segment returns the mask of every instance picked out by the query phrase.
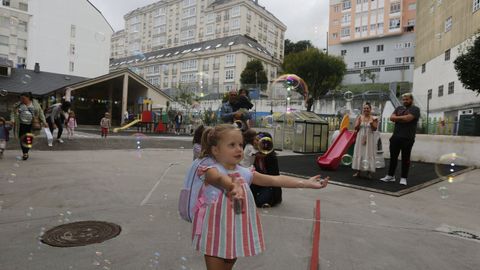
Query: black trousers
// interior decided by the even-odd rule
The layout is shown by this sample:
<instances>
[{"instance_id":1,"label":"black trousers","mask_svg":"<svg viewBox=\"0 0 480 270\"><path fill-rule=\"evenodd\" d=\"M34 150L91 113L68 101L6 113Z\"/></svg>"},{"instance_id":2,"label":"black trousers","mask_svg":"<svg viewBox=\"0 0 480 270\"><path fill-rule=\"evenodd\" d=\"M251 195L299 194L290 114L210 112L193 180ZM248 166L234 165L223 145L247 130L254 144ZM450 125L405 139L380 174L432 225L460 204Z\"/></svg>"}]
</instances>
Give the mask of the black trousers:
<instances>
[{"instance_id":1,"label":"black trousers","mask_svg":"<svg viewBox=\"0 0 480 270\"><path fill-rule=\"evenodd\" d=\"M20 144L23 154L28 154L28 153L30 149L23 146L22 143L22 136L28 133L31 133L32 129L32 125L22 124L20 122L19 128L19 132L18 136L20 139Z\"/></svg>"},{"instance_id":2,"label":"black trousers","mask_svg":"<svg viewBox=\"0 0 480 270\"><path fill-rule=\"evenodd\" d=\"M54 119L54 122L58 129L57 135L57 139L60 139L62 135L63 131L63 117L59 117L61 118ZM51 117L48 117L46 120L47 122L51 133L53 134L54 128L54 126L51 120Z\"/></svg>"},{"instance_id":3,"label":"black trousers","mask_svg":"<svg viewBox=\"0 0 480 270\"><path fill-rule=\"evenodd\" d=\"M410 164L411 151L413 147L415 140L406 138L390 137L390 162L388 175L393 176L395 175L396 168L398 163L398 157L401 151L401 159L402 164L401 171L401 178L407 178L408 176Z\"/></svg>"}]
</instances>

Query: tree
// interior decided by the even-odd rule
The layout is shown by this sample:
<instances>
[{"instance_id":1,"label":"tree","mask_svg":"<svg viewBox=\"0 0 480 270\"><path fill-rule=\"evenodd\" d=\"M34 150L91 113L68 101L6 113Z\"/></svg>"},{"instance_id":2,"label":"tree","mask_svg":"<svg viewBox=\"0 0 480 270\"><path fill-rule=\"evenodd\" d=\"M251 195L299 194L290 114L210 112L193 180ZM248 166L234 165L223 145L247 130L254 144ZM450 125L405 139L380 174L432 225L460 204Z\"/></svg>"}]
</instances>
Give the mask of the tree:
<instances>
[{"instance_id":1,"label":"tree","mask_svg":"<svg viewBox=\"0 0 480 270\"><path fill-rule=\"evenodd\" d=\"M266 74L262 63L260 60L255 59L248 62L245 68L241 74L240 81L242 85L260 85L261 89L262 90L266 90L268 82L268 79Z\"/></svg>"},{"instance_id":2,"label":"tree","mask_svg":"<svg viewBox=\"0 0 480 270\"><path fill-rule=\"evenodd\" d=\"M366 80L367 79L371 80L373 84L374 84L377 77L377 75L373 72L370 70L365 70L359 75L362 80Z\"/></svg>"},{"instance_id":3,"label":"tree","mask_svg":"<svg viewBox=\"0 0 480 270\"><path fill-rule=\"evenodd\" d=\"M346 72L346 65L341 57L327 55L315 48L306 50L297 53L293 53L285 57L283 65L283 69L285 73L295 74L304 79L308 86L309 90L309 97L313 98L313 100L317 100L331 90L335 89L341 83Z\"/></svg>"},{"instance_id":4,"label":"tree","mask_svg":"<svg viewBox=\"0 0 480 270\"><path fill-rule=\"evenodd\" d=\"M457 58L454 62L455 69L459 78L462 83L464 88L477 92L477 94L480 94L480 72L479 74L480 66L480 35L475 38L475 39L472 45L467 48L464 53Z\"/></svg>"},{"instance_id":5,"label":"tree","mask_svg":"<svg viewBox=\"0 0 480 270\"><path fill-rule=\"evenodd\" d=\"M288 54L300 52L306 50L310 48L314 48L314 47L311 42L312 41L306 40L302 40L295 43L288 39L286 39L284 43L284 52L285 56L290 55Z\"/></svg>"}]
</instances>

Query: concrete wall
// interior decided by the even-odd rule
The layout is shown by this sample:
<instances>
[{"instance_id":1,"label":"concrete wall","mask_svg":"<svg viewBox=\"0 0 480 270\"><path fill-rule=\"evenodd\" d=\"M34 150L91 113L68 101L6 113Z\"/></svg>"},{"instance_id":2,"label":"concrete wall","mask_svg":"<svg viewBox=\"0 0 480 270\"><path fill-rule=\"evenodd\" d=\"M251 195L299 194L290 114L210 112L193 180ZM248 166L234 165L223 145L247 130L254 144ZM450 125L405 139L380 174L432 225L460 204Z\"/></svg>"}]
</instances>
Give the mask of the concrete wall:
<instances>
[{"instance_id":1,"label":"concrete wall","mask_svg":"<svg viewBox=\"0 0 480 270\"><path fill-rule=\"evenodd\" d=\"M86 0L73 0L69 1L59 0L29 1L29 11L32 15L29 25L28 56L27 68L33 69L36 62L40 63L41 70L50 72L87 77L91 78L107 74L109 70L110 42L113 31L102 15ZM71 25L75 25L75 38L71 37ZM70 45L75 44L75 54L70 53ZM74 71L70 72L70 62L74 62Z\"/></svg>"},{"instance_id":2,"label":"concrete wall","mask_svg":"<svg viewBox=\"0 0 480 270\"><path fill-rule=\"evenodd\" d=\"M431 135L417 135L412 152L412 160L435 163L439 162L439 159L442 155L454 153L461 157L458 163L459 165L480 166L480 137L464 136L453 136ZM389 158L389 139L392 135L388 133L382 133L381 135L385 158Z\"/></svg>"}]
</instances>

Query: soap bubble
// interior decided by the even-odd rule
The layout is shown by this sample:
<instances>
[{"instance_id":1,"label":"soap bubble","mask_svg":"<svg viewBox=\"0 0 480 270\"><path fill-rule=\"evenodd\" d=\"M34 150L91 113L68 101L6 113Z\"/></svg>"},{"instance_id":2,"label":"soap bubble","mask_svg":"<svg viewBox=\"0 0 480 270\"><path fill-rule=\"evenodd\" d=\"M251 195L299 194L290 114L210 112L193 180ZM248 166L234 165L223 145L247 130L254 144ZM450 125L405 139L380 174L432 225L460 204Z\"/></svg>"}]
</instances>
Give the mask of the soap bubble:
<instances>
[{"instance_id":1,"label":"soap bubble","mask_svg":"<svg viewBox=\"0 0 480 270\"><path fill-rule=\"evenodd\" d=\"M95 252L96 256L101 256L104 254L100 251L97 251Z\"/></svg>"},{"instance_id":2,"label":"soap bubble","mask_svg":"<svg viewBox=\"0 0 480 270\"><path fill-rule=\"evenodd\" d=\"M100 262L99 262L95 260L95 262L94 260L92 264L95 266L100 266Z\"/></svg>"},{"instance_id":3,"label":"soap bubble","mask_svg":"<svg viewBox=\"0 0 480 270\"><path fill-rule=\"evenodd\" d=\"M25 133L27 134L22 135L22 137L20 138L22 146L26 148L27 148L31 149L33 145L34 138L34 134L30 133Z\"/></svg>"},{"instance_id":4,"label":"soap bubble","mask_svg":"<svg viewBox=\"0 0 480 270\"><path fill-rule=\"evenodd\" d=\"M384 167L382 163L383 162L377 161L375 163L375 168L378 169L383 168Z\"/></svg>"},{"instance_id":5,"label":"soap bubble","mask_svg":"<svg viewBox=\"0 0 480 270\"><path fill-rule=\"evenodd\" d=\"M443 180L447 180L450 183L457 181L456 177L459 171L463 169L459 164L465 164L466 160L462 157L455 153L446 154L441 156L438 161L435 165L435 171L438 177Z\"/></svg>"},{"instance_id":6,"label":"soap bubble","mask_svg":"<svg viewBox=\"0 0 480 270\"><path fill-rule=\"evenodd\" d=\"M447 187L443 186L441 187L438 188L438 189L440 193L440 197L443 199L447 199L449 197L448 192L448 191Z\"/></svg>"},{"instance_id":7,"label":"soap bubble","mask_svg":"<svg viewBox=\"0 0 480 270\"><path fill-rule=\"evenodd\" d=\"M287 98L292 96L292 90L301 95L305 100L308 96L309 91L307 83L303 79L298 76L294 74L285 74L280 76L272 83L274 91L272 97L274 99L282 99Z\"/></svg>"},{"instance_id":8,"label":"soap bubble","mask_svg":"<svg viewBox=\"0 0 480 270\"><path fill-rule=\"evenodd\" d=\"M28 84L30 83L32 79L30 75L26 74L24 74L21 79L21 82L24 84Z\"/></svg>"},{"instance_id":9,"label":"soap bubble","mask_svg":"<svg viewBox=\"0 0 480 270\"><path fill-rule=\"evenodd\" d=\"M343 96L346 101L349 102L353 100L353 93L350 91L346 91L348 92L345 92Z\"/></svg>"},{"instance_id":10,"label":"soap bubble","mask_svg":"<svg viewBox=\"0 0 480 270\"><path fill-rule=\"evenodd\" d=\"M274 147L272 139L269 137L264 137L259 140L257 145L258 145L259 152L260 152L265 155L267 155L271 153L274 149Z\"/></svg>"},{"instance_id":11,"label":"soap bubble","mask_svg":"<svg viewBox=\"0 0 480 270\"><path fill-rule=\"evenodd\" d=\"M2 96L3 97L8 95L8 91L4 89L1 89L0 92L0 96Z\"/></svg>"},{"instance_id":12,"label":"soap bubble","mask_svg":"<svg viewBox=\"0 0 480 270\"><path fill-rule=\"evenodd\" d=\"M362 160L361 162L361 166L362 170L366 171L368 170L370 165L368 160Z\"/></svg>"},{"instance_id":13,"label":"soap bubble","mask_svg":"<svg viewBox=\"0 0 480 270\"><path fill-rule=\"evenodd\" d=\"M267 203L266 203L264 204L263 204L261 208L262 208L263 213L268 214L269 212L270 207L271 209L271 205Z\"/></svg>"},{"instance_id":14,"label":"soap bubble","mask_svg":"<svg viewBox=\"0 0 480 270\"><path fill-rule=\"evenodd\" d=\"M284 140L286 145L290 145L291 144L291 140L290 136L285 136Z\"/></svg>"},{"instance_id":15,"label":"soap bubble","mask_svg":"<svg viewBox=\"0 0 480 270\"><path fill-rule=\"evenodd\" d=\"M351 165L353 160L352 156L348 154L344 154L341 159L341 163L346 166L347 166Z\"/></svg>"}]
</instances>

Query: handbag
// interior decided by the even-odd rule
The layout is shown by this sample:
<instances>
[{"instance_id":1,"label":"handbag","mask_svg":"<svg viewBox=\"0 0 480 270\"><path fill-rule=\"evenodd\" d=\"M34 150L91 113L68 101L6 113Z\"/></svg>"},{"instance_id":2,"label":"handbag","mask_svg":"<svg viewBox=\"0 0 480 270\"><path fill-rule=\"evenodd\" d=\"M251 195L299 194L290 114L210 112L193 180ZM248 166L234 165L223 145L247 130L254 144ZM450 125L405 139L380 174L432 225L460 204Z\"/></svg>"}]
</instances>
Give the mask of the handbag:
<instances>
[{"instance_id":1,"label":"handbag","mask_svg":"<svg viewBox=\"0 0 480 270\"><path fill-rule=\"evenodd\" d=\"M31 124L32 125L32 129L33 131L37 131L42 129L41 123L39 118L35 113L35 111L29 111L31 112L33 116Z\"/></svg>"}]
</instances>

